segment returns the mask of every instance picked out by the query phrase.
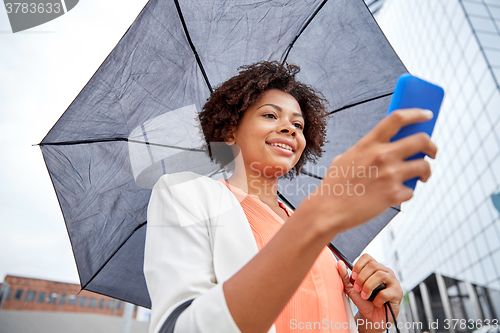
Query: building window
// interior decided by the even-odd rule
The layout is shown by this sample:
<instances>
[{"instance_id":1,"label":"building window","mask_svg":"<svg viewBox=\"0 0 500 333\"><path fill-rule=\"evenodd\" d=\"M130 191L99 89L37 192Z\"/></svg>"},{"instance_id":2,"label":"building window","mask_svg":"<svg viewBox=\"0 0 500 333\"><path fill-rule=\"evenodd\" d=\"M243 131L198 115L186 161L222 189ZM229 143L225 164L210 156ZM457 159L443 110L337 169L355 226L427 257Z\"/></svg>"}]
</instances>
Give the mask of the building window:
<instances>
[{"instance_id":1,"label":"building window","mask_svg":"<svg viewBox=\"0 0 500 333\"><path fill-rule=\"evenodd\" d=\"M481 309L483 313L485 319L493 320L496 316L495 315L495 311L490 298L488 294L488 289L480 286L474 285L476 292L478 298L480 303Z\"/></svg>"},{"instance_id":2,"label":"building window","mask_svg":"<svg viewBox=\"0 0 500 333\"><path fill-rule=\"evenodd\" d=\"M81 296L80 303L80 307L84 307L86 302L86 298L84 295L82 298Z\"/></svg>"},{"instance_id":3,"label":"building window","mask_svg":"<svg viewBox=\"0 0 500 333\"><path fill-rule=\"evenodd\" d=\"M57 299L58 295L57 293L51 293L48 298L47 301L47 303L54 304L56 304Z\"/></svg>"},{"instance_id":4,"label":"building window","mask_svg":"<svg viewBox=\"0 0 500 333\"><path fill-rule=\"evenodd\" d=\"M13 289L11 288L10 287L7 293L6 300L10 300L13 292Z\"/></svg>"},{"instance_id":5,"label":"building window","mask_svg":"<svg viewBox=\"0 0 500 333\"><path fill-rule=\"evenodd\" d=\"M119 310L121 309L121 304L122 302L121 301L117 301L117 304L116 309Z\"/></svg>"},{"instance_id":6,"label":"building window","mask_svg":"<svg viewBox=\"0 0 500 333\"><path fill-rule=\"evenodd\" d=\"M99 302L99 307L101 310L104 306L104 304L105 300L103 299L102 298Z\"/></svg>"},{"instance_id":7,"label":"building window","mask_svg":"<svg viewBox=\"0 0 500 333\"><path fill-rule=\"evenodd\" d=\"M14 299L16 300L20 300L22 296L23 292L23 290L22 289L18 289L15 294L15 295Z\"/></svg>"},{"instance_id":8,"label":"building window","mask_svg":"<svg viewBox=\"0 0 500 333\"><path fill-rule=\"evenodd\" d=\"M38 303L42 303L44 302L46 293L44 292L40 292L39 295L38 299Z\"/></svg>"},{"instance_id":9,"label":"building window","mask_svg":"<svg viewBox=\"0 0 500 333\"><path fill-rule=\"evenodd\" d=\"M114 305L114 300L108 300L107 307L107 309L113 309Z\"/></svg>"},{"instance_id":10,"label":"building window","mask_svg":"<svg viewBox=\"0 0 500 333\"><path fill-rule=\"evenodd\" d=\"M88 307L91 308L95 308L96 306L96 300L97 302L96 298L90 298L89 301Z\"/></svg>"},{"instance_id":11,"label":"building window","mask_svg":"<svg viewBox=\"0 0 500 333\"><path fill-rule=\"evenodd\" d=\"M35 298L36 294L36 291L28 290L25 297L25 301L28 302L33 302Z\"/></svg>"},{"instance_id":12,"label":"building window","mask_svg":"<svg viewBox=\"0 0 500 333\"><path fill-rule=\"evenodd\" d=\"M68 305L76 305L77 303L77 296L73 295L70 295L68 299Z\"/></svg>"},{"instance_id":13,"label":"building window","mask_svg":"<svg viewBox=\"0 0 500 333\"><path fill-rule=\"evenodd\" d=\"M66 294L62 294L59 302L60 305L64 305L66 301Z\"/></svg>"}]
</instances>

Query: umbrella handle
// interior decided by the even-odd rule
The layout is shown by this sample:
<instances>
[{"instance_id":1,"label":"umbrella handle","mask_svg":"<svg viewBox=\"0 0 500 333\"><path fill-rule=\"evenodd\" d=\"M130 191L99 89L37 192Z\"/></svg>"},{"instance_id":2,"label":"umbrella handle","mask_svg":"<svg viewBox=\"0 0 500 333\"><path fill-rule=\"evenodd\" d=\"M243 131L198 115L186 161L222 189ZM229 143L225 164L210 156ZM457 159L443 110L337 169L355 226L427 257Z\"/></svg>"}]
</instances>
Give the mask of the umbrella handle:
<instances>
[{"instance_id":1,"label":"umbrella handle","mask_svg":"<svg viewBox=\"0 0 500 333\"><path fill-rule=\"evenodd\" d=\"M354 265L334 246L330 241L328 247L339 259L345 263L348 268L352 271ZM389 308L394 321L394 325L396 329L397 333L400 333L395 315L389 302L384 303L386 315L386 322L388 322L388 317L387 308ZM372 302L380 291L386 288L386 283L381 283L373 290L368 300ZM387 333L389 333L389 328L387 328ZM354 283L351 277L351 282Z\"/></svg>"},{"instance_id":2,"label":"umbrella handle","mask_svg":"<svg viewBox=\"0 0 500 333\"><path fill-rule=\"evenodd\" d=\"M386 284L385 283L381 283L373 290L369 298L367 300L372 302L380 291L386 288Z\"/></svg>"},{"instance_id":3,"label":"umbrella handle","mask_svg":"<svg viewBox=\"0 0 500 333\"><path fill-rule=\"evenodd\" d=\"M352 271L353 269L353 264L331 243L329 243L328 247L339 259L345 263L348 268ZM368 300L372 302L380 291L386 288L386 284L382 283L381 283L373 290ZM351 278L351 283L355 283L354 282Z\"/></svg>"}]
</instances>

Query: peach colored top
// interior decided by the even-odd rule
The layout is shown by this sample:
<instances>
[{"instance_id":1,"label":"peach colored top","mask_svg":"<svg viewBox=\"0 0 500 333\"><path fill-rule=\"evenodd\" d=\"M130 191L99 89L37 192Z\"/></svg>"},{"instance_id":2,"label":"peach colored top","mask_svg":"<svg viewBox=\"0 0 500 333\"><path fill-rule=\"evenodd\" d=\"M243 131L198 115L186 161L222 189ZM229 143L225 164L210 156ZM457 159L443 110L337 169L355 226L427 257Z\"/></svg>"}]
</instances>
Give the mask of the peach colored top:
<instances>
[{"instance_id":1,"label":"peach colored top","mask_svg":"<svg viewBox=\"0 0 500 333\"><path fill-rule=\"evenodd\" d=\"M304 280L276 320L275 325L277 333L293 332L324 333L329 332L348 333L347 328L342 329L342 323L348 323L343 298L343 284L336 267L336 260L332 253L325 247L306 276ZM258 196L247 194L242 190L227 183L221 178L220 180L238 199L250 224L258 249L261 250L280 229L284 222L268 205L263 203ZM283 204L279 202L280 207L290 216L292 212Z\"/></svg>"}]
</instances>

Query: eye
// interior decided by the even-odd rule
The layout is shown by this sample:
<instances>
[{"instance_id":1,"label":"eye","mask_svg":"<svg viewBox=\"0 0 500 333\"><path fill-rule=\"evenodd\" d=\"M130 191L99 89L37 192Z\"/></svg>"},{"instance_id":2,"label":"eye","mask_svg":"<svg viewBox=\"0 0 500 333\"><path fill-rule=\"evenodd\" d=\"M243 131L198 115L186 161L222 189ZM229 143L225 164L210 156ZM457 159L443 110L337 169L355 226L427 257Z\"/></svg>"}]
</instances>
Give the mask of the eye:
<instances>
[{"instance_id":1,"label":"eye","mask_svg":"<svg viewBox=\"0 0 500 333\"><path fill-rule=\"evenodd\" d=\"M295 123L294 126L302 130L303 129L303 125L300 123Z\"/></svg>"},{"instance_id":2,"label":"eye","mask_svg":"<svg viewBox=\"0 0 500 333\"><path fill-rule=\"evenodd\" d=\"M276 119L276 115L271 113L269 114L264 114L264 117L268 117L270 119Z\"/></svg>"}]
</instances>

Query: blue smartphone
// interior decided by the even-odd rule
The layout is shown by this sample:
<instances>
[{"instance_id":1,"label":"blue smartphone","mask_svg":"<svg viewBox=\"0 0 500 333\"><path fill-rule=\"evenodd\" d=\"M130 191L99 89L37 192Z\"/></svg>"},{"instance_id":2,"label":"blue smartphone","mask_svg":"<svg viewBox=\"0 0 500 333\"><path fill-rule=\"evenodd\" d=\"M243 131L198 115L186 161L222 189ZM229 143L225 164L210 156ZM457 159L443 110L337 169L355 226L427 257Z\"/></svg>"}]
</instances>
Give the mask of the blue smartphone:
<instances>
[{"instance_id":1,"label":"blue smartphone","mask_svg":"<svg viewBox=\"0 0 500 333\"><path fill-rule=\"evenodd\" d=\"M444 95L444 90L438 86L416 77L409 74L403 74L398 79L388 111L387 115L393 111L398 109L419 108L433 111L434 116L430 121L411 124L402 128L391 140L391 142L419 132L424 132L431 136L437 119ZM415 190L418 177L405 181L403 184ZM424 153L418 153L405 160L411 160L425 157Z\"/></svg>"}]
</instances>

